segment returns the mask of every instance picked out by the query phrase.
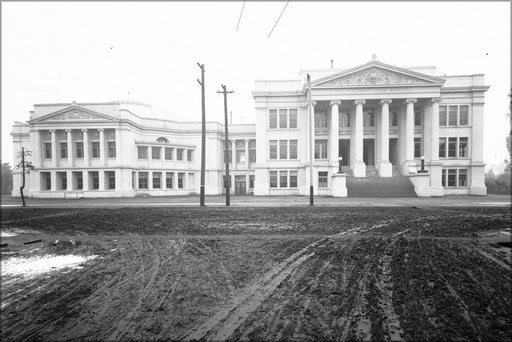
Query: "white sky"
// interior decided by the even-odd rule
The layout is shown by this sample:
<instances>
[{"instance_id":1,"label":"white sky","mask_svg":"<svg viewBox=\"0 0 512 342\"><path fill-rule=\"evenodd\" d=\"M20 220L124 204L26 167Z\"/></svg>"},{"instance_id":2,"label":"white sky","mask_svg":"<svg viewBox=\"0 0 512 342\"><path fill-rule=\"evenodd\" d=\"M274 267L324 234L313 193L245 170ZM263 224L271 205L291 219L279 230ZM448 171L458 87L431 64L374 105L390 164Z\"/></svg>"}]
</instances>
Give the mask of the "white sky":
<instances>
[{"instance_id":1,"label":"white sky","mask_svg":"<svg viewBox=\"0 0 512 342\"><path fill-rule=\"evenodd\" d=\"M236 92L228 97L229 110L233 111L234 123L241 116L246 116L248 122L254 122L254 101L251 94L256 79L298 79L300 69L330 68L330 59L334 59L334 67L353 67L368 62L374 52L381 62L398 66L437 65L439 75L484 73L486 82L492 88L486 93L484 145L485 160L489 166L500 163L508 156L504 140L510 127L507 117L510 80L510 2L395 2L383 3L359 2L292 2L288 5L272 36L267 37L283 7L285 2L246 2L239 29L235 31L243 2L160 2L152 3L134 2L2 3L2 161L13 163L12 138L10 134L14 121L27 121L35 103L70 102L99 102L131 97L180 116L199 121L201 116L200 87L196 80L201 74L196 62L204 63L206 70L206 119L223 122L223 95L215 93L223 83Z\"/></svg>"}]
</instances>

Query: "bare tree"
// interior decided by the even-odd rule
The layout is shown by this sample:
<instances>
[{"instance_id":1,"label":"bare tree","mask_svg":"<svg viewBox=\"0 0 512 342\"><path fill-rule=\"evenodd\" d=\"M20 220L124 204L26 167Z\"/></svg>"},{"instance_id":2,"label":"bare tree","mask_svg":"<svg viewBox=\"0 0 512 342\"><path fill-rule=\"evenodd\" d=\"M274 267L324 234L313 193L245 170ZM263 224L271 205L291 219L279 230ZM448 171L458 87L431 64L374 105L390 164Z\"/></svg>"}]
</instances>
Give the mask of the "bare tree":
<instances>
[{"instance_id":1,"label":"bare tree","mask_svg":"<svg viewBox=\"0 0 512 342\"><path fill-rule=\"evenodd\" d=\"M26 150L23 146L22 149L17 155L17 158L21 158L20 162L15 166L15 170L22 170L22 184L20 188L20 193L22 200L22 204L24 208L26 205L24 196L23 191L25 187L25 174L31 173L30 172L30 170L34 170L35 168L32 163L31 161L27 161L26 162L25 157L30 156L32 155L32 151Z\"/></svg>"}]
</instances>

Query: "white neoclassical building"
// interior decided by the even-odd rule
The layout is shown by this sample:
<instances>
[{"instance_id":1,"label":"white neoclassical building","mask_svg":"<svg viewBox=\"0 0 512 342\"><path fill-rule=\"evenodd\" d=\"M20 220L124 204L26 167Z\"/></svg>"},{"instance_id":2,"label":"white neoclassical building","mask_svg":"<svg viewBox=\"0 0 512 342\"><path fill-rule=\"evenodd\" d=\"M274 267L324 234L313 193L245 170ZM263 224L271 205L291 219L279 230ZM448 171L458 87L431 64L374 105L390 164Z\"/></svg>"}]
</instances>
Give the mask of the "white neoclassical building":
<instances>
[{"instance_id":1,"label":"white neoclassical building","mask_svg":"<svg viewBox=\"0 0 512 342\"><path fill-rule=\"evenodd\" d=\"M383 63L373 58L370 62L351 69L331 69L302 71L298 80L257 80L253 96L255 100L255 124L230 125L229 151L224 154L224 126L216 122L207 122L206 163L206 194L221 194L224 190L224 155L229 159L232 193L262 195L308 195L311 183L316 195L349 196L380 194L406 194L408 185L415 196L439 196L457 194L485 195L483 149L484 94L487 89L482 74L451 76L437 76L435 67L397 67ZM199 193L201 123L174 119L144 104L131 101L116 101L107 103L36 104L27 123L17 122L13 128L14 153L18 153L22 146L33 152L31 159L36 169L27 176L26 195L30 197L112 197L146 195L174 195ZM18 171L14 178L13 196L18 196L22 176Z\"/></svg>"}]
</instances>

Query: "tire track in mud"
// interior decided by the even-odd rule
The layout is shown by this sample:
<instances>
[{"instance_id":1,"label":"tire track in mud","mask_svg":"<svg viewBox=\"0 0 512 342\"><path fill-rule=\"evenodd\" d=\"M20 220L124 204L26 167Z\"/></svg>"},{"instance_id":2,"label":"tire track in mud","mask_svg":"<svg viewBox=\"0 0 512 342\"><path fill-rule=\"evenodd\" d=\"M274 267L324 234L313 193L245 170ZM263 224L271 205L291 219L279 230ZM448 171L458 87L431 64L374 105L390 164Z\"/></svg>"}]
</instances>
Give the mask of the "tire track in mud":
<instances>
[{"instance_id":1,"label":"tire track in mud","mask_svg":"<svg viewBox=\"0 0 512 342\"><path fill-rule=\"evenodd\" d=\"M224 307L215 314L198 326L179 338L181 340L225 340L231 336L238 327L240 327L250 314L258 308L260 304L272 294L280 284L296 270L307 260L315 255L314 249L322 246L328 239L322 239L306 246L273 268L261 278L257 279L238 294Z\"/></svg>"},{"instance_id":2,"label":"tire track in mud","mask_svg":"<svg viewBox=\"0 0 512 342\"><path fill-rule=\"evenodd\" d=\"M512 269L510 265L508 265L494 256L490 253L480 248L477 249L477 250L482 256L496 264L504 268L509 271L511 271Z\"/></svg>"},{"instance_id":3,"label":"tire track in mud","mask_svg":"<svg viewBox=\"0 0 512 342\"><path fill-rule=\"evenodd\" d=\"M52 214L38 216L25 218L17 219L14 220L0 221L1 226L2 225L14 223L29 221L34 220L48 218L60 217L64 216L68 216L79 213L80 212L74 211L70 212L67 212Z\"/></svg>"}]
</instances>

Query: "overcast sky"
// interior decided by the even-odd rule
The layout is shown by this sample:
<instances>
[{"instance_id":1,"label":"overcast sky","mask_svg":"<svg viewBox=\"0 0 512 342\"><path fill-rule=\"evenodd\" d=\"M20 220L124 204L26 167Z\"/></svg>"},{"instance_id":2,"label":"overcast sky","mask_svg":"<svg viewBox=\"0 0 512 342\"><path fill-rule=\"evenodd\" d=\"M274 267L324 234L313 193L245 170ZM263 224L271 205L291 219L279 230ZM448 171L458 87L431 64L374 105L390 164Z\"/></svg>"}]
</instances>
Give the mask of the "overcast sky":
<instances>
[{"instance_id":1,"label":"overcast sky","mask_svg":"<svg viewBox=\"0 0 512 342\"><path fill-rule=\"evenodd\" d=\"M486 93L484 149L488 166L502 162L508 156L504 141L509 129L507 116L510 81L510 2L398 2L394 3L304 2L291 1L270 37L267 37L286 2L246 2L238 32L236 28L243 2L164 2L150 3L136 2L2 3L2 161L13 164L12 138L10 134L14 121L27 121L35 103L70 102L100 102L131 97L173 114L200 121L201 112L198 62L205 64L207 120L223 121L222 95L216 93L222 82L235 91L228 100L235 122L245 115L248 122L254 122L254 101L251 94L256 79L298 79L300 70L314 68L328 68L333 58L335 67L353 67L368 62L374 52L381 62L398 66L436 65L439 75L452 75L484 73L486 82L492 88Z\"/></svg>"}]
</instances>

